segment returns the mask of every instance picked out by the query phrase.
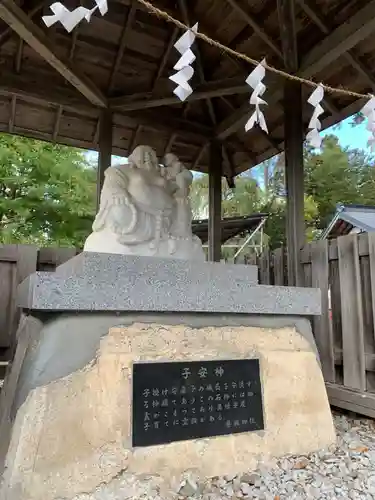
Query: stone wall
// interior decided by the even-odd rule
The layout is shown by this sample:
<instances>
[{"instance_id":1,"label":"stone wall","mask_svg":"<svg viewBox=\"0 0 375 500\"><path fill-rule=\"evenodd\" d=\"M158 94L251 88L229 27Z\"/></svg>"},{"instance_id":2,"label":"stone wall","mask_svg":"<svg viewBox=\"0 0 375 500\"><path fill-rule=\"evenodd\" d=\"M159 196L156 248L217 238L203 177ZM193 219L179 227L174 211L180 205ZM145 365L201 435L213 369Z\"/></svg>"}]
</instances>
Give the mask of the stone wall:
<instances>
[{"instance_id":1,"label":"stone wall","mask_svg":"<svg viewBox=\"0 0 375 500\"><path fill-rule=\"evenodd\" d=\"M294 327L266 328L251 326L217 326L195 327L157 323L134 323L128 326L112 328L101 340L95 358L85 366L63 377L32 389L18 411L13 428L2 492L5 500L85 500L141 498L142 491L150 495L156 492L164 499L185 474L193 472L203 477L243 472L254 469L260 461L266 462L273 457L291 453L306 453L331 445L335 439L333 425L323 380L314 345ZM228 359L254 358L260 358L265 426L264 431L193 440L136 449L131 448L131 412L132 362L137 361L158 361Z\"/></svg>"}]
</instances>

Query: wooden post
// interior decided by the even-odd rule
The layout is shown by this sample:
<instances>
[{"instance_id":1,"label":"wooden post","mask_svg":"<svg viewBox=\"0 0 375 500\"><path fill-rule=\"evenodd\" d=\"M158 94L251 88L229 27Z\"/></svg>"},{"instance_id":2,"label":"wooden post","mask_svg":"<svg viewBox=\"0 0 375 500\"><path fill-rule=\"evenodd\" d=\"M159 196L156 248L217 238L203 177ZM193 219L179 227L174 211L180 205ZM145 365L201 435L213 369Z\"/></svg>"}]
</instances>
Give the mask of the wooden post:
<instances>
[{"instance_id":1,"label":"wooden post","mask_svg":"<svg viewBox=\"0 0 375 500\"><path fill-rule=\"evenodd\" d=\"M305 242L304 201L304 175L303 152L303 136L302 105L301 86L298 82L286 81L284 89L284 102L285 156L285 166L287 201L286 224L287 249L288 284L291 286L303 286L303 281L302 270L300 262L300 251Z\"/></svg>"},{"instance_id":2,"label":"wooden post","mask_svg":"<svg viewBox=\"0 0 375 500\"><path fill-rule=\"evenodd\" d=\"M300 261L300 250L304 244L305 240L304 207L304 176L303 153L303 128L301 83L290 80L285 80L284 89L284 126L285 148L285 171L287 198L286 226L287 248L288 284L292 286L303 286L303 276ZM280 28L285 66L289 73L295 73L298 69L298 55L296 38L294 0L277 0Z\"/></svg>"},{"instance_id":3,"label":"wooden post","mask_svg":"<svg viewBox=\"0 0 375 500\"><path fill-rule=\"evenodd\" d=\"M209 173L209 221L208 244L208 257L209 261L213 261L220 262L221 258L221 195L222 155L222 148L220 142L214 140L210 144Z\"/></svg>"},{"instance_id":4,"label":"wooden post","mask_svg":"<svg viewBox=\"0 0 375 500\"><path fill-rule=\"evenodd\" d=\"M100 196L104 181L104 173L107 168L111 166L112 142L112 112L106 109L102 111L99 124L99 135L98 139L99 151L98 163L97 180L97 211L100 203Z\"/></svg>"}]
</instances>

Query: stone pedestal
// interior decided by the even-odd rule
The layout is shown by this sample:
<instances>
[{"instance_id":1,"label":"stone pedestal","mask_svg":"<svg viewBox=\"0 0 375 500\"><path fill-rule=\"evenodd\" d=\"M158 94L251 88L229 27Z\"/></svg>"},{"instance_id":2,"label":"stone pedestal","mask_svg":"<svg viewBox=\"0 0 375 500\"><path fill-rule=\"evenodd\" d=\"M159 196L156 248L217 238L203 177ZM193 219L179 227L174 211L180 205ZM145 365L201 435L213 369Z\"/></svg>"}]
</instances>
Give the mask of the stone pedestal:
<instances>
[{"instance_id":1,"label":"stone pedestal","mask_svg":"<svg viewBox=\"0 0 375 500\"><path fill-rule=\"evenodd\" d=\"M20 287L20 303L34 314L23 322L15 361L5 383L1 402L3 417L0 430L4 440L8 434L9 447L3 445L3 455L6 459L1 498L8 500L80 500L157 498L162 499L175 498L181 479L190 473L203 477L246 472L276 456L311 452L328 446L335 441L333 425L316 349L310 327L309 316L320 313L320 294L318 290L277 287L264 287L256 284L254 271L250 266L208 265L183 270L183 263L175 261L171 267L157 259L97 255L78 256L54 273L38 273ZM140 448L132 448L132 367L134 362L160 362L247 359L259 358L265 430L191 440ZM122 260L115 283L103 277L119 264ZM173 274L174 266L181 266L181 275ZM181 301L184 288L187 301Z\"/></svg>"}]
</instances>

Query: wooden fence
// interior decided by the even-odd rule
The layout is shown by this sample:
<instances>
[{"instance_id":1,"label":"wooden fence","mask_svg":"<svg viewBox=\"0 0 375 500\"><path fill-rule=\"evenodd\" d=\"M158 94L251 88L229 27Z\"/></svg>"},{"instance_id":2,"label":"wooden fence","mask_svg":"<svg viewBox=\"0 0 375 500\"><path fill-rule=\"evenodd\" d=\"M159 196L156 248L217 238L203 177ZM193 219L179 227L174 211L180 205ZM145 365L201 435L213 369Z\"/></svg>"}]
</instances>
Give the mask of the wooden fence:
<instances>
[{"instance_id":1,"label":"wooden fence","mask_svg":"<svg viewBox=\"0 0 375 500\"><path fill-rule=\"evenodd\" d=\"M320 356L329 397L332 405L370 416L375 418L375 330L374 326L375 312L375 233L345 236L331 241L324 240L312 242L304 247L300 254L300 258L305 286L320 288L322 292L322 315L313 319L313 330ZM265 251L258 260L259 272L259 282L262 284L287 285L286 252L281 248L271 253Z\"/></svg>"},{"instance_id":2,"label":"wooden fence","mask_svg":"<svg viewBox=\"0 0 375 500\"><path fill-rule=\"evenodd\" d=\"M345 236L333 241L317 241L306 245L300 254L305 283L306 287L319 287L322 291L322 315L313 319L313 330L321 358L323 371L330 399L332 405L375 417L375 233ZM80 252L72 248L40 249L29 246L18 246L0 246L0 352L11 348L19 316L15 303L17 285L28 275L36 270L47 271L54 271L56 267ZM287 285L286 251L282 248L272 252L265 251L257 261L259 270L259 283L264 284Z\"/></svg>"},{"instance_id":3,"label":"wooden fence","mask_svg":"<svg viewBox=\"0 0 375 500\"><path fill-rule=\"evenodd\" d=\"M0 245L0 362L8 356L13 346L15 332L19 321L20 313L17 309L16 304L16 296L17 286L29 275L36 271L54 271L56 267L78 253L76 249L68 248L48 248L38 249L37 247L24 245Z\"/></svg>"}]
</instances>

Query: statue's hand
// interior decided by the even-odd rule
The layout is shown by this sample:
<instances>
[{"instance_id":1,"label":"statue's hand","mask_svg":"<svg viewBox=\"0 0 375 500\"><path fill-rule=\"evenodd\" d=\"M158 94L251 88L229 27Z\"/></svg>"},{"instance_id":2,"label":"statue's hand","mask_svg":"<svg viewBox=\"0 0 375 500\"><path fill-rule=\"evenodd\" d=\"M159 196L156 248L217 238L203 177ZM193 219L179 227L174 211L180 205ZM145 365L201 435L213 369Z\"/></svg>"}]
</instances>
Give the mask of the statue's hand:
<instances>
[{"instance_id":1,"label":"statue's hand","mask_svg":"<svg viewBox=\"0 0 375 500\"><path fill-rule=\"evenodd\" d=\"M125 204L117 204L112 206L110 213L108 217L108 223L112 231L116 234L120 236L128 234L134 231L136 223L136 214L135 210L131 205Z\"/></svg>"}]
</instances>

